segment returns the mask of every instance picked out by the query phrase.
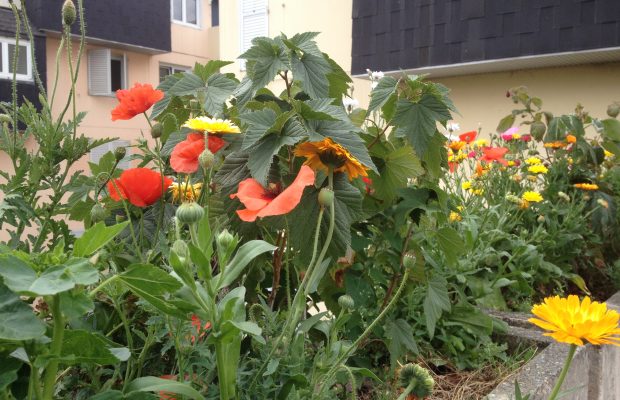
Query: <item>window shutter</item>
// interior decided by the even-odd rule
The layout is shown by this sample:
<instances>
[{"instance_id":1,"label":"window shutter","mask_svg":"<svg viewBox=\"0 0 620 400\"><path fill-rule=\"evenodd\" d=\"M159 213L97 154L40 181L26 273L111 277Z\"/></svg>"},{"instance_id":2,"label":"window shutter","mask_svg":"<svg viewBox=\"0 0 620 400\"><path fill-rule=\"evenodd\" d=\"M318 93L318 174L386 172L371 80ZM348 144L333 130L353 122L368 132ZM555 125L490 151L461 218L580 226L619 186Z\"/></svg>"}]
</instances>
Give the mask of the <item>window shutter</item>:
<instances>
[{"instance_id":1,"label":"window shutter","mask_svg":"<svg viewBox=\"0 0 620 400\"><path fill-rule=\"evenodd\" d=\"M114 140L114 141L98 146L92 149L90 153L90 161L93 163L98 164L100 160L106 153L110 152L114 153L115 149L119 147L125 147L127 151L125 156L118 164L118 168L123 170L127 169L131 167L130 156L131 156L130 152L131 150L130 146L130 142L126 140Z\"/></svg>"},{"instance_id":2,"label":"window shutter","mask_svg":"<svg viewBox=\"0 0 620 400\"><path fill-rule=\"evenodd\" d=\"M257 37L268 36L268 5L267 0L241 0L241 23L240 42L241 54L251 47L252 40ZM241 69L245 70L245 60L240 60L241 64Z\"/></svg>"},{"instance_id":3,"label":"window shutter","mask_svg":"<svg viewBox=\"0 0 620 400\"><path fill-rule=\"evenodd\" d=\"M88 86L89 94L95 96L109 96L111 93L111 53L110 49L93 49L88 51Z\"/></svg>"}]
</instances>

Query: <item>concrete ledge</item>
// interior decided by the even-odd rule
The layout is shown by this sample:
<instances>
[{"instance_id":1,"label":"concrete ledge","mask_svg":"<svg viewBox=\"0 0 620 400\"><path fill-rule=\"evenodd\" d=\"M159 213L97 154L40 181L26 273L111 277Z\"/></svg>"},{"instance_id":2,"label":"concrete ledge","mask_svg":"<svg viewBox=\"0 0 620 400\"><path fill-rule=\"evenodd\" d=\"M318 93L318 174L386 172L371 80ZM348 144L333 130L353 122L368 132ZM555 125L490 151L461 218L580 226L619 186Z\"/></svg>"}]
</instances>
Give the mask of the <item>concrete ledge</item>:
<instances>
[{"instance_id":1,"label":"concrete ledge","mask_svg":"<svg viewBox=\"0 0 620 400\"><path fill-rule=\"evenodd\" d=\"M487 400L514 400L515 379L519 384L522 394L530 394L530 400L546 400L550 393L562 369L568 350L568 345L556 343L551 339L542 335L540 330L531 324L523 325L529 316L525 314L515 313L502 313L492 312L493 315L502 319L510 325L510 331L507 339L509 343L514 342L520 343L529 342L545 348L529 362L521 368L517 374L512 376L498 386L492 393L487 396ZM578 348L561 391L567 394L561 398L567 400L620 400L620 348L613 346L607 346L597 347L589 344ZM620 291L607 301L608 307L620 311Z\"/></svg>"}]
</instances>

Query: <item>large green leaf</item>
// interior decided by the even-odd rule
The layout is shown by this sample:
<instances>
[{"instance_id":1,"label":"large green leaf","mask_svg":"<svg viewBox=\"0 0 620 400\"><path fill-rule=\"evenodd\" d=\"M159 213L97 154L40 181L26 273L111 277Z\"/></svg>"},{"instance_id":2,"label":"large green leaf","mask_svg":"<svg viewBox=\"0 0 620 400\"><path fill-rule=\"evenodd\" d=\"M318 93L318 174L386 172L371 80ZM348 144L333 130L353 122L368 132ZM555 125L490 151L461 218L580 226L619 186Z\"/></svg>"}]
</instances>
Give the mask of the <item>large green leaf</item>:
<instances>
[{"instance_id":1,"label":"large green leaf","mask_svg":"<svg viewBox=\"0 0 620 400\"><path fill-rule=\"evenodd\" d=\"M172 96L180 96L195 95L198 90L204 88L205 84L202 79L198 76L191 72L184 72L181 78L170 87L167 93Z\"/></svg>"},{"instance_id":2,"label":"large green leaf","mask_svg":"<svg viewBox=\"0 0 620 400\"><path fill-rule=\"evenodd\" d=\"M35 316L31 308L20 300L19 296L15 294L4 284L0 283L0 322L0 339L16 341L29 340L41 338L45 333L46 328L44 323Z\"/></svg>"},{"instance_id":3,"label":"large green leaf","mask_svg":"<svg viewBox=\"0 0 620 400\"><path fill-rule=\"evenodd\" d=\"M278 116L274 110L267 108L252 112L247 112L240 115L239 118L243 123L247 124L244 135L242 150L247 150L255 144L266 134L275 123ZM290 114L286 115L290 118Z\"/></svg>"},{"instance_id":4,"label":"large green leaf","mask_svg":"<svg viewBox=\"0 0 620 400\"><path fill-rule=\"evenodd\" d=\"M375 145L371 154L376 157L380 157L383 161L379 167L379 176L372 176L373 183L373 187L375 191L375 196L386 201L389 201L394 198L398 189L406 187L408 180L423 175L425 171L423 168L419 159L411 147L407 145L399 147L390 151L390 148L382 149L379 144Z\"/></svg>"},{"instance_id":5,"label":"large green leaf","mask_svg":"<svg viewBox=\"0 0 620 400\"><path fill-rule=\"evenodd\" d=\"M601 121L604 129L603 132L604 136L607 138L620 143L620 122L616 119L611 118L607 119Z\"/></svg>"},{"instance_id":6,"label":"large green leaf","mask_svg":"<svg viewBox=\"0 0 620 400\"><path fill-rule=\"evenodd\" d=\"M66 330L64 335L61 354L62 363L73 364L91 363L93 364L106 365L115 364L121 361L110 350L108 342L96 334L83 330Z\"/></svg>"},{"instance_id":7,"label":"large green leaf","mask_svg":"<svg viewBox=\"0 0 620 400\"><path fill-rule=\"evenodd\" d=\"M259 255L270 251L274 251L276 247L262 240L253 240L244 244L238 249L233 258L225 268L223 272L214 277L212 281L217 282L216 290L229 286L234 280L238 278L248 264Z\"/></svg>"},{"instance_id":8,"label":"large green leaf","mask_svg":"<svg viewBox=\"0 0 620 400\"><path fill-rule=\"evenodd\" d=\"M77 257L82 257L90 255L104 246L113 239L128 225L129 221L127 221L111 226L106 226L104 222L100 222L86 230L82 236L75 241L73 252L73 255Z\"/></svg>"},{"instance_id":9,"label":"large green leaf","mask_svg":"<svg viewBox=\"0 0 620 400\"><path fill-rule=\"evenodd\" d=\"M272 39L265 37L259 37L252 40L253 46L238 58L247 59L247 76L251 79L253 88L260 88L264 87L272 81L279 71L289 70L289 61L283 44L280 38Z\"/></svg>"},{"instance_id":10,"label":"large green leaf","mask_svg":"<svg viewBox=\"0 0 620 400\"><path fill-rule=\"evenodd\" d=\"M343 96L349 92L350 86L352 80L349 76L334 60L330 58L327 54L323 53L323 57L327 60L331 68L331 72L327 74L327 79L329 83L329 90L328 97L335 99L342 99Z\"/></svg>"},{"instance_id":11,"label":"large green leaf","mask_svg":"<svg viewBox=\"0 0 620 400\"><path fill-rule=\"evenodd\" d=\"M200 393L187 384L175 381L149 376L135 379L129 384L125 390L125 393L136 392L153 392L157 393L162 392L168 392L182 395L195 400L203 400L204 398Z\"/></svg>"},{"instance_id":12,"label":"large green leaf","mask_svg":"<svg viewBox=\"0 0 620 400\"><path fill-rule=\"evenodd\" d=\"M118 277L128 288L148 302L153 306L161 311L170 315L185 317L185 313L181 312L174 306L166 300L164 296L174 292L182 287L182 283L177 280L161 269L149 264L134 264Z\"/></svg>"},{"instance_id":13,"label":"large green leaf","mask_svg":"<svg viewBox=\"0 0 620 400\"><path fill-rule=\"evenodd\" d=\"M383 106L390 98L393 94L394 96L398 82L398 80L390 76L384 76L378 83L371 93L371 97L368 109L369 114Z\"/></svg>"},{"instance_id":14,"label":"large green leaf","mask_svg":"<svg viewBox=\"0 0 620 400\"><path fill-rule=\"evenodd\" d=\"M229 65L233 63L232 61L210 60L206 64L202 64L196 63L193 69L194 74L198 76L206 83L209 77L218 72L219 72L222 67Z\"/></svg>"},{"instance_id":15,"label":"large green leaf","mask_svg":"<svg viewBox=\"0 0 620 400\"><path fill-rule=\"evenodd\" d=\"M436 323L441 316L443 311L449 312L451 309L451 304L448 292L446 279L440 275L434 274L428 282L427 290L423 305L424 313L426 321L427 329L431 338L433 338L435 330Z\"/></svg>"},{"instance_id":16,"label":"large green leaf","mask_svg":"<svg viewBox=\"0 0 620 400\"><path fill-rule=\"evenodd\" d=\"M18 379L18 375L17 373L22 366L23 365L21 361L14 358L11 358L5 355L0 353L0 357L4 360L0 364L0 392L2 392L10 385Z\"/></svg>"},{"instance_id":17,"label":"large green leaf","mask_svg":"<svg viewBox=\"0 0 620 400\"><path fill-rule=\"evenodd\" d=\"M447 260L449 264L454 264L459 256L465 252L465 245L464 241L457 231L453 228L447 226L442 228L437 231L437 239L439 246L445 255Z\"/></svg>"},{"instance_id":18,"label":"large green leaf","mask_svg":"<svg viewBox=\"0 0 620 400\"><path fill-rule=\"evenodd\" d=\"M398 100L395 114L393 118L393 122L396 127L396 135L400 137L406 137L414 148L417 154L422 157L426 151L432 138L436 131L436 126L437 122L445 122L452 117L446 105L439 99L435 96L430 94L424 94L418 102L414 102L409 100Z\"/></svg>"},{"instance_id":19,"label":"large green leaf","mask_svg":"<svg viewBox=\"0 0 620 400\"><path fill-rule=\"evenodd\" d=\"M324 58L322 54L318 55L314 55L309 53L305 53L300 57L294 54L291 59L292 69L294 79L300 81L303 89L310 97L317 99L327 97L329 93L329 82L325 76L331 72L331 68L329 62Z\"/></svg>"},{"instance_id":20,"label":"large green leaf","mask_svg":"<svg viewBox=\"0 0 620 400\"><path fill-rule=\"evenodd\" d=\"M204 108L206 112L213 116L220 116L223 112L225 103L232 95L237 86L237 82L236 82L225 75L219 73L215 73L208 78L207 83L207 87L205 93L205 101Z\"/></svg>"},{"instance_id":21,"label":"large green leaf","mask_svg":"<svg viewBox=\"0 0 620 400\"><path fill-rule=\"evenodd\" d=\"M28 290L37 277L36 273L28 263L10 254L2 254L0 257L0 275L3 279L5 285L15 292L24 292Z\"/></svg>"},{"instance_id":22,"label":"large green leaf","mask_svg":"<svg viewBox=\"0 0 620 400\"><path fill-rule=\"evenodd\" d=\"M403 319L398 319L396 320L387 320L385 326L385 334L388 340L388 347L390 354L391 368L395 368L399 359L408 351L418 354L419 350L414 339L413 330L410 324Z\"/></svg>"}]
</instances>

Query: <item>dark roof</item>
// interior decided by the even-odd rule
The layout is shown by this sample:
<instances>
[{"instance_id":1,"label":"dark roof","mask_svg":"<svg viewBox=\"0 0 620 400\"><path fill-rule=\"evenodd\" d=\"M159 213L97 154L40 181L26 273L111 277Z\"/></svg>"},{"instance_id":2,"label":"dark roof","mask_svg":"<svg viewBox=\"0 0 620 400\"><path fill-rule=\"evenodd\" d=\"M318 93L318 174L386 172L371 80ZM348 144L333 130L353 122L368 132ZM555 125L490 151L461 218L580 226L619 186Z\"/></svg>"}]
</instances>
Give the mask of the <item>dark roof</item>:
<instances>
[{"instance_id":1,"label":"dark roof","mask_svg":"<svg viewBox=\"0 0 620 400\"><path fill-rule=\"evenodd\" d=\"M535 55L607 48L620 46L620 0L353 0L353 25L352 74L364 73L366 68L385 71L408 69Z\"/></svg>"}]
</instances>

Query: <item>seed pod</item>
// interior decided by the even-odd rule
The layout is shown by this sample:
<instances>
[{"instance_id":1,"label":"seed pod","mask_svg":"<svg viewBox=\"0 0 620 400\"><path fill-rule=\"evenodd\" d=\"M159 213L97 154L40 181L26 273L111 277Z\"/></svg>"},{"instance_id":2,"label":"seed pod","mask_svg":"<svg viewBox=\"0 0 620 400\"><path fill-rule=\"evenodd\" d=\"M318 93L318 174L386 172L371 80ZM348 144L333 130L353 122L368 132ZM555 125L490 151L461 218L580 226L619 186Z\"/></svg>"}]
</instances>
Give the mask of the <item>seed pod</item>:
<instances>
[{"instance_id":1,"label":"seed pod","mask_svg":"<svg viewBox=\"0 0 620 400\"><path fill-rule=\"evenodd\" d=\"M157 123L153 125L151 129L151 137L155 139L160 138L163 132L163 127L161 123Z\"/></svg>"},{"instance_id":2,"label":"seed pod","mask_svg":"<svg viewBox=\"0 0 620 400\"><path fill-rule=\"evenodd\" d=\"M403 266L408 269L412 269L415 268L416 264L416 257L414 253L409 252L404 255L403 260Z\"/></svg>"},{"instance_id":3,"label":"seed pod","mask_svg":"<svg viewBox=\"0 0 620 400\"><path fill-rule=\"evenodd\" d=\"M99 222L104 220L106 216L106 211L104 207L99 203L96 203L91 209L90 213L91 221L94 223Z\"/></svg>"},{"instance_id":4,"label":"seed pod","mask_svg":"<svg viewBox=\"0 0 620 400\"><path fill-rule=\"evenodd\" d=\"M65 0L65 1L62 7L62 15L63 23L68 26L70 26L75 22L76 18L76 9L75 5L72 0Z\"/></svg>"},{"instance_id":5,"label":"seed pod","mask_svg":"<svg viewBox=\"0 0 620 400\"><path fill-rule=\"evenodd\" d=\"M226 229L223 230L223 231L219 233L216 239L218 244L219 248L226 249L228 249L231 245L235 244L236 240L234 236Z\"/></svg>"},{"instance_id":6,"label":"seed pod","mask_svg":"<svg viewBox=\"0 0 620 400\"><path fill-rule=\"evenodd\" d=\"M201 166L205 171L209 169L213 166L215 160L215 156L208 148L204 148L206 149L199 155L199 162Z\"/></svg>"},{"instance_id":7,"label":"seed pod","mask_svg":"<svg viewBox=\"0 0 620 400\"><path fill-rule=\"evenodd\" d=\"M343 295L338 298L338 302L339 306L343 309L350 310L354 309L355 305L355 303L352 297L348 295Z\"/></svg>"},{"instance_id":8,"label":"seed pod","mask_svg":"<svg viewBox=\"0 0 620 400\"><path fill-rule=\"evenodd\" d=\"M121 161L126 155L127 150L126 149L125 147L117 147L114 152L115 158L117 162Z\"/></svg>"},{"instance_id":9,"label":"seed pod","mask_svg":"<svg viewBox=\"0 0 620 400\"><path fill-rule=\"evenodd\" d=\"M428 370L416 364L405 364L400 371L399 384L401 387L406 388L413 383L413 386L409 393L420 399L430 396L432 393L434 385L434 381Z\"/></svg>"},{"instance_id":10,"label":"seed pod","mask_svg":"<svg viewBox=\"0 0 620 400\"><path fill-rule=\"evenodd\" d=\"M324 207L328 207L332 205L334 200L334 192L330 189L326 188L322 188L319 193L318 197L318 201L321 206Z\"/></svg>"},{"instance_id":11,"label":"seed pod","mask_svg":"<svg viewBox=\"0 0 620 400\"><path fill-rule=\"evenodd\" d=\"M201 220L204 214L204 209L200 205L195 202L191 202L187 203L184 203L179 206L176 211L176 217L179 223L191 225Z\"/></svg>"},{"instance_id":12,"label":"seed pod","mask_svg":"<svg viewBox=\"0 0 620 400\"><path fill-rule=\"evenodd\" d=\"M613 103L608 106L607 111L608 116L615 118L620 114L620 104L618 103Z\"/></svg>"}]
</instances>

